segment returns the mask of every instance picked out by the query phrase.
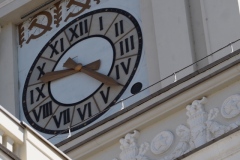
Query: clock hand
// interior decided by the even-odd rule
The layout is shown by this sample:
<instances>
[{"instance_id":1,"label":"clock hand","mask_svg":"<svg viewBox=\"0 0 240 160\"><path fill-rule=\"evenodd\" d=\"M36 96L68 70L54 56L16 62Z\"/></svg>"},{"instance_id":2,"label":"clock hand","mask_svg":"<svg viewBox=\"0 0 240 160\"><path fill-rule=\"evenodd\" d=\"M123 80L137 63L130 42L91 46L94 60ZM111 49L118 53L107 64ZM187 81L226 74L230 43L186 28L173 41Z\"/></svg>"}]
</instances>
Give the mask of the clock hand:
<instances>
[{"instance_id":1,"label":"clock hand","mask_svg":"<svg viewBox=\"0 0 240 160\"><path fill-rule=\"evenodd\" d=\"M100 60L96 60L98 61L95 61L84 66L84 67L94 70L98 70L100 67Z\"/></svg>"},{"instance_id":2,"label":"clock hand","mask_svg":"<svg viewBox=\"0 0 240 160\"><path fill-rule=\"evenodd\" d=\"M68 60L63 64L63 68L64 67L71 69L75 69L75 68L78 64L70 58L68 58ZM93 70L98 70L100 66L100 60L97 60L93 62L86 65L84 66Z\"/></svg>"},{"instance_id":3,"label":"clock hand","mask_svg":"<svg viewBox=\"0 0 240 160\"><path fill-rule=\"evenodd\" d=\"M78 70L68 69L67 70L63 70L57 71L49 72L43 75L40 79L42 82L46 83L50 81L56 80L64 77L69 76L78 72ZM89 64L88 64L85 66L84 67L94 70L100 69L99 68L100 64L100 60L98 60L93 62Z\"/></svg>"},{"instance_id":4,"label":"clock hand","mask_svg":"<svg viewBox=\"0 0 240 160\"><path fill-rule=\"evenodd\" d=\"M83 66L80 64L78 64L70 58L68 58L68 59L64 64L63 66L70 69L74 69L74 70L82 72L100 81L101 82L102 82L108 85L121 85L112 78L102 74L94 71L90 68L85 67L87 66Z\"/></svg>"},{"instance_id":5,"label":"clock hand","mask_svg":"<svg viewBox=\"0 0 240 160\"><path fill-rule=\"evenodd\" d=\"M117 82L112 78L102 74L94 71L90 69L85 67L86 66L82 66L81 70L80 71L96 79L97 80L98 80L103 83L107 85L121 85Z\"/></svg>"},{"instance_id":6,"label":"clock hand","mask_svg":"<svg viewBox=\"0 0 240 160\"><path fill-rule=\"evenodd\" d=\"M69 76L78 72L78 71L70 69L66 69L68 70L64 70L49 72L43 75L40 79L42 82L47 83L47 82L55 80L66 77L67 76Z\"/></svg>"}]
</instances>

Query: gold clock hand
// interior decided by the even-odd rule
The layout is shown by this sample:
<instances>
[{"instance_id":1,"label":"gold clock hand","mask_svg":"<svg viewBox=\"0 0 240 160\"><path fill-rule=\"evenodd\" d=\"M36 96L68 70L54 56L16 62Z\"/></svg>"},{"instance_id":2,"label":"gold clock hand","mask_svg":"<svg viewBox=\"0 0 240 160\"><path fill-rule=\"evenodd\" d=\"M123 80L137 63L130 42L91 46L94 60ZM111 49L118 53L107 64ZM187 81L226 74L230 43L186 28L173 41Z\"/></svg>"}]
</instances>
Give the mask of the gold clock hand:
<instances>
[{"instance_id":1,"label":"gold clock hand","mask_svg":"<svg viewBox=\"0 0 240 160\"><path fill-rule=\"evenodd\" d=\"M70 69L66 70L64 70L49 72L43 75L40 79L42 82L46 83L50 81L53 81L58 79L63 78L67 76L69 76L78 72L78 71Z\"/></svg>"},{"instance_id":2,"label":"gold clock hand","mask_svg":"<svg viewBox=\"0 0 240 160\"><path fill-rule=\"evenodd\" d=\"M68 59L63 65L63 67L65 67L71 69L75 69L75 68L78 64L74 61L72 60L74 59L69 58ZM100 60L97 60L93 62L86 65L84 66L93 70L98 70L100 66Z\"/></svg>"},{"instance_id":3,"label":"gold clock hand","mask_svg":"<svg viewBox=\"0 0 240 160\"><path fill-rule=\"evenodd\" d=\"M102 74L94 71L90 68L85 67L87 66L83 66L80 64L78 64L70 58L68 58L68 59L64 64L63 66L67 68L74 69L74 70L82 72L100 81L101 82L102 82L108 85L121 85L112 78Z\"/></svg>"},{"instance_id":4,"label":"gold clock hand","mask_svg":"<svg viewBox=\"0 0 240 160\"><path fill-rule=\"evenodd\" d=\"M96 79L97 80L98 80L103 83L107 85L121 85L117 82L112 78L102 74L94 71L90 69L83 66L82 67L80 71Z\"/></svg>"},{"instance_id":5,"label":"gold clock hand","mask_svg":"<svg viewBox=\"0 0 240 160\"><path fill-rule=\"evenodd\" d=\"M84 66L84 67L94 70L98 70L100 67L100 60L96 60L98 61L95 61Z\"/></svg>"},{"instance_id":6,"label":"gold clock hand","mask_svg":"<svg viewBox=\"0 0 240 160\"><path fill-rule=\"evenodd\" d=\"M69 76L78 72L80 70L66 69L68 70L64 70L49 72L43 75L40 79L42 82L46 83L50 81L56 80L64 77ZM100 60L98 60L93 62L89 64L88 64L84 67L89 68L91 68L89 69L95 70L99 69L100 64Z\"/></svg>"}]
</instances>

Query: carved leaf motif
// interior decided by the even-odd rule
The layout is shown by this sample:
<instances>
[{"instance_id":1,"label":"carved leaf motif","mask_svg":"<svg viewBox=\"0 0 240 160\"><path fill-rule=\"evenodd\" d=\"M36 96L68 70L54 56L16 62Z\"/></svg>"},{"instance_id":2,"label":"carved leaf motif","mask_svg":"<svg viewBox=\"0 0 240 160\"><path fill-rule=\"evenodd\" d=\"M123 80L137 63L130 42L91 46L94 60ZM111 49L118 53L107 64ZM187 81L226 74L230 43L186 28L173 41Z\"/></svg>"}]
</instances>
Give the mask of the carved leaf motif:
<instances>
[{"instance_id":1,"label":"carved leaf motif","mask_svg":"<svg viewBox=\"0 0 240 160\"><path fill-rule=\"evenodd\" d=\"M24 36L24 30L23 23L22 23L18 26L19 38L19 44L21 48L24 41L25 41Z\"/></svg>"},{"instance_id":2,"label":"carved leaf motif","mask_svg":"<svg viewBox=\"0 0 240 160\"><path fill-rule=\"evenodd\" d=\"M140 148L137 144L137 139L139 135L139 132L135 130L134 131L133 133L128 133L124 138L120 139L120 144L121 144L120 148L122 151L119 156L120 158L120 160L149 160L147 159L149 158L145 157L145 154L149 148L149 144L146 142L140 145ZM112 160L117 160L116 158Z\"/></svg>"},{"instance_id":3,"label":"carved leaf motif","mask_svg":"<svg viewBox=\"0 0 240 160\"><path fill-rule=\"evenodd\" d=\"M54 24L57 26L55 27L59 27L59 25L62 20L62 9L61 2L58 2L53 5L55 6L54 13Z\"/></svg>"},{"instance_id":4,"label":"carved leaf motif","mask_svg":"<svg viewBox=\"0 0 240 160\"><path fill-rule=\"evenodd\" d=\"M90 8L91 6L90 4L91 0L86 0L86 1L85 3L79 2L75 0L70 0L67 5L66 8L70 8L72 6L76 6L80 8L80 9L79 11L75 13L71 12L67 15L66 19L64 20L65 22L69 20L68 19L76 16L80 14L85 11L85 10Z\"/></svg>"}]
</instances>

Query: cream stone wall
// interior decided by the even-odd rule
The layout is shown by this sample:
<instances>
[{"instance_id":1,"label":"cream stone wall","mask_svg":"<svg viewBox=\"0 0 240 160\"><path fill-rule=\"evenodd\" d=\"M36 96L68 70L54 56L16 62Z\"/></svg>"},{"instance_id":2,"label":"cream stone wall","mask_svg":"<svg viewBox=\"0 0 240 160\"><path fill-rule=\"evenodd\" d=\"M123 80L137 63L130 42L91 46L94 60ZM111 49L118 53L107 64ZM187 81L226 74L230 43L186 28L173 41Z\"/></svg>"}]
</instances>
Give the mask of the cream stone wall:
<instances>
[{"instance_id":1,"label":"cream stone wall","mask_svg":"<svg viewBox=\"0 0 240 160\"><path fill-rule=\"evenodd\" d=\"M2 27L0 34L0 76L0 84L1 82L0 89L0 105L1 105L5 106L8 111L14 115L19 118L19 110L18 89L18 81L17 60L17 56L16 27L14 24L10 23L9 24Z\"/></svg>"},{"instance_id":2,"label":"cream stone wall","mask_svg":"<svg viewBox=\"0 0 240 160\"><path fill-rule=\"evenodd\" d=\"M6 110L1 106L0 107L0 144L4 146L8 151L8 152L21 159L28 160L37 159L48 160L46 159L57 160L70 159L69 157L64 154L58 149L49 142L46 140L25 123L18 120ZM0 158L3 157L8 157L8 155L2 151L0 153Z\"/></svg>"}]
</instances>

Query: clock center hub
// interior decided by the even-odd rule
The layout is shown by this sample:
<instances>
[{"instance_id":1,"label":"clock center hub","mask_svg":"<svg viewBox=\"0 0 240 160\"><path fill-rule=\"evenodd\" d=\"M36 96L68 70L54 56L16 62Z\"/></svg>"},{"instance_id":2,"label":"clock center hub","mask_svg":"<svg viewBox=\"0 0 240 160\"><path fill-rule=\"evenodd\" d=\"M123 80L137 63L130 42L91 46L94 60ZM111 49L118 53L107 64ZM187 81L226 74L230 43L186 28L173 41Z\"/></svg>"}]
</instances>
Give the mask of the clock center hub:
<instances>
[{"instance_id":1,"label":"clock center hub","mask_svg":"<svg viewBox=\"0 0 240 160\"><path fill-rule=\"evenodd\" d=\"M80 71L82 69L82 65L80 64L79 64L73 69L76 71Z\"/></svg>"}]
</instances>

